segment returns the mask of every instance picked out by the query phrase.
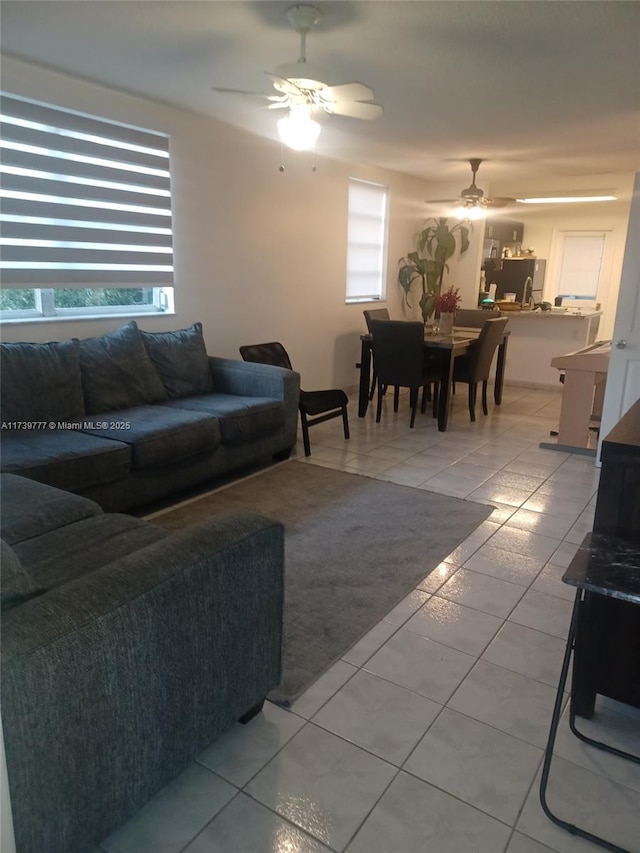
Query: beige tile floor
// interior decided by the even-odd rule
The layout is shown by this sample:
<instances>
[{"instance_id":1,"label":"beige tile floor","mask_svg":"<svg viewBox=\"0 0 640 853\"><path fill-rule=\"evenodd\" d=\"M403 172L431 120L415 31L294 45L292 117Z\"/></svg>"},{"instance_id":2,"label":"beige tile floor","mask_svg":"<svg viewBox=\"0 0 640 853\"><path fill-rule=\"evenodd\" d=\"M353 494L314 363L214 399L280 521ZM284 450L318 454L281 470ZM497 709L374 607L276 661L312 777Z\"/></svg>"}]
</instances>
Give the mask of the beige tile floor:
<instances>
[{"instance_id":1,"label":"beige tile floor","mask_svg":"<svg viewBox=\"0 0 640 853\"><path fill-rule=\"evenodd\" d=\"M372 410L361 420L352 401L352 438L345 442L338 419L312 429L312 456L305 463L335 468L494 505L493 513L446 560L286 711L270 704L250 725L236 727L209 748L126 825L103 842L100 849L112 853L524 853L574 853L599 849L556 828L540 810L537 787L573 595L560 579L593 519L598 473L591 458L538 448L558 422L559 393L506 387L502 407L470 424L463 394L455 400L449 431L440 434L431 418L423 415L411 431L405 397L396 416L387 401L381 424L375 424ZM582 745L569 732L565 714L559 732L548 797L565 817L635 853L640 851L640 767ZM640 752L640 713L603 700L588 728L603 727L620 747Z\"/></svg>"}]
</instances>

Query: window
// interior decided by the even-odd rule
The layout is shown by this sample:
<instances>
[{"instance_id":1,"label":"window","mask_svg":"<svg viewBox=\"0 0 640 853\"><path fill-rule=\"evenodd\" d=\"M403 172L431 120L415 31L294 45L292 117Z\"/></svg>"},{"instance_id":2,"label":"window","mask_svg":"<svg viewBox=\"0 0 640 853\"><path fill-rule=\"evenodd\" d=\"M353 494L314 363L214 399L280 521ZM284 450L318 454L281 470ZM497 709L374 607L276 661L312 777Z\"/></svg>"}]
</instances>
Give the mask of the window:
<instances>
[{"instance_id":1,"label":"window","mask_svg":"<svg viewBox=\"0 0 640 853\"><path fill-rule=\"evenodd\" d=\"M381 185L350 178L349 189L347 251L346 302L359 302L381 300L385 296L386 264L388 225L388 189Z\"/></svg>"},{"instance_id":2,"label":"window","mask_svg":"<svg viewBox=\"0 0 640 853\"><path fill-rule=\"evenodd\" d=\"M603 273L605 268L606 232L563 232L560 250L559 268L557 284L557 295L562 297L564 305L579 307L583 306L592 307L596 302Z\"/></svg>"},{"instance_id":3,"label":"window","mask_svg":"<svg viewBox=\"0 0 640 853\"><path fill-rule=\"evenodd\" d=\"M2 319L165 311L173 309L173 261L168 136L3 93L0 99L2 176L0 220L2 227L0 267L3 287L0 302Z\"/></svg>"}]
</instances>

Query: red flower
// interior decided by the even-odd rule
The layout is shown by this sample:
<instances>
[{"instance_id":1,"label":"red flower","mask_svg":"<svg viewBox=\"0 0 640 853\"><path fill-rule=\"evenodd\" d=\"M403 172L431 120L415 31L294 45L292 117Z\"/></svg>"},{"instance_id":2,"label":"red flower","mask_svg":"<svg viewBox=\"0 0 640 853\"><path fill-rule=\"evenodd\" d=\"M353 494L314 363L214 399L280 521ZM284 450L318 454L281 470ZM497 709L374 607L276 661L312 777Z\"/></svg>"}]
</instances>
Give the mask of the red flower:
<instances>
[{"instance_id":1,"label":"red flower","mask_svg":"<svg viewBox=\"0 0 640 853\"><path fill-rule=\"evenodd\" d=\"M451 285L445 292L436 296L434 302L436 310L440 313L454 313L459 306L461 301L458 288L454 289Z\"/></svg>"}]
</instances>

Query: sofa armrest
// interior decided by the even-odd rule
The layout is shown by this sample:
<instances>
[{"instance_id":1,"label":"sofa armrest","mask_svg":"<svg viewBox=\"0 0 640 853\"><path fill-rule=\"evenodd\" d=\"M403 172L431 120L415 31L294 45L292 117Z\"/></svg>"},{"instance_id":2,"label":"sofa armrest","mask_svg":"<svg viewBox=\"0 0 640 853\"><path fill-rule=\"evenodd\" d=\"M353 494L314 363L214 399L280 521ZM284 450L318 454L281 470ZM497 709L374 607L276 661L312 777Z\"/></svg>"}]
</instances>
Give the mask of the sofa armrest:
<instances>
[{"instance_id":1,"label":"sofa armrest","mask_svg":"<svg viewBox=\"0 0 640 853\"><path fill-rule=\"evenodd\" d=\"M206 746L256 704L279 682L282 633L283 579L283 530L281 524L247 512L228 512L165 538L7 612L3 621L2 711L16 832L21 851L59 853L95 844L125 821Z\"/></svg>"},{"instance_id":2,"label":"sofa armrest","mask_svg":"<svg viewBox=\"0 0 640 853\"><path fill-rule=\"evenodd\" d=\"M294 400L296 410L298 405L300 384L300 376L297 372L278 367L210 356L209 358L215 389L222 393L248 396L269 397L285 401Z\"/></svg>"}]
</instances>

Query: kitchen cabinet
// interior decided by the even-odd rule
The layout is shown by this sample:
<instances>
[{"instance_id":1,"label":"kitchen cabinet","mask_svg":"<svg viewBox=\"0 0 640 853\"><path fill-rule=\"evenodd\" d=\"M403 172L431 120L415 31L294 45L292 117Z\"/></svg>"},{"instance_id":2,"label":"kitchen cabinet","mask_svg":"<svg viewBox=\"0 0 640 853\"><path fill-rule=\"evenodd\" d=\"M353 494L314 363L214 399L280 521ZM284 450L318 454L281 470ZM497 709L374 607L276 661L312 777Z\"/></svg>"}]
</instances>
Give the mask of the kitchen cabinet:
<instances>
[{"instance_id":1,"label":"kitchen cabinet","mask_svg":"<svg viewBox=\"0 0 640 853\"><path fill-rule=\"evenodd\" d=\"M512 220L493 218L486 220L485 238L491 239L496 241L500 244L500 248L507 246L511 246L518 243L522 244L524 236L524 223Z\"/></svg>"}]
</instances>

